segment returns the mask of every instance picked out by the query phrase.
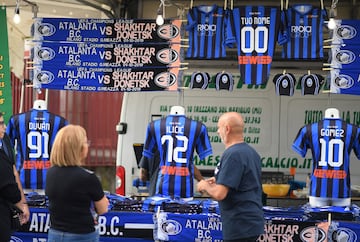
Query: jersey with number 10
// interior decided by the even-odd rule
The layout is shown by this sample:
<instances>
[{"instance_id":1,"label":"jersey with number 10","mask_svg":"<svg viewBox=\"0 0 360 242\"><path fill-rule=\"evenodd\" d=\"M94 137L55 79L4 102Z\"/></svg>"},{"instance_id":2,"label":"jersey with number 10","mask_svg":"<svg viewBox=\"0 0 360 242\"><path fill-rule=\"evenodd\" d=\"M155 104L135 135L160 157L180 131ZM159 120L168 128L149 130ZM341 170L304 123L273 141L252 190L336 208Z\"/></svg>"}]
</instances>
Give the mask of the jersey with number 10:
<instances>
[{"instance_id":1,"label":"jersey with number 10","mask_svg":"<svg viewBox=\"0 0 360 242\"><path fill-rule=\"evenodd\" d=\"M50 154L53 142L58 131L63 127L69 123L65 118L47 111L48 110L41 110L31 109L30 111L14 115L10 119L6 131L14 145L16 140L16 167L19 172L20 180L24 189L45 189L46 175L47 170L50 166Z\"/></svg>"},{"instance_id":2,"label":"jersey with number 10","mask_svg":"<svg viewBox=\"0 0 360 242\"><path fill-rule=\"evenodd\" d=\"M235 8L230 12L225 24L226 28L226 45L231 47L236 43L237 47L238 61L242 81L246 84L265 84L268 80L276 42L278 41L280 26L280 11L277 7L255 6L247 6Z\"/></svg>"},{"instance_id":3,"label":"jersey with number 10","mask_svg":"<svg viewBox=\"0 0 360 242\"><path fill-rule=\"evenodd\" d=\"M188 118L183 115L169 115L168 117L153 121L148 125L143 153L144 157L152 158L158 149L160 157L159 172L156 187L156 194L160 195L169 196L173 198L188 198L193 197L194 169L193 159L195 149L201 160L212 154L212 149L206 127L203 123Z\"/></svg>"},{"instance_id":4,"label":"jersey with number 10","mask_svg":"<svg viewBox=\"0 0 360 242\"><path fill-rule=\"evenodd\" d=\"M330 119L326 118L316 123L308 124L300 129L292 145L293 149L303 157L305 157L308 147L311 151L313 160L313 171L311 177L310 196L326 198L349 198L351 194L350 183L350 153L352 149L359 160L360 158L360 130L358 126L347 123L340 119Z\"/></svg>"}]
</instances>

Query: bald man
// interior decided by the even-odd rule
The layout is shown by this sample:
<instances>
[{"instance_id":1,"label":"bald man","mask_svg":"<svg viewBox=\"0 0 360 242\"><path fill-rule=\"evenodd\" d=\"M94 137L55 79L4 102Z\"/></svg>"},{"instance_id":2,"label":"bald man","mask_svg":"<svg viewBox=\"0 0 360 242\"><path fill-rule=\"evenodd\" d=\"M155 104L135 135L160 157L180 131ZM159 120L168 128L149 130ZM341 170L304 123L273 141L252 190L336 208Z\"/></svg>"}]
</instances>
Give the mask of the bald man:
<instances>
[{"instance_id":1,"label":"bald man","mask_svg":"<svg viewBox=\"0 0 360 242\"><path fill-rule=\"evenodd\" d=\"M215 176L206 180L200 181L197 185L198 192L205 192L219 203L221 218L223 224L222 231L224 242L255 242L259 236L264 233L264 222L262 206L261 160L259 154L250 146L244 142L244 122L242 117L239 113L233 112L228 112L219 117L217 126L218 128L217 132L225 146L225 150L215 170Z\"/></svg>"}]
</instances>

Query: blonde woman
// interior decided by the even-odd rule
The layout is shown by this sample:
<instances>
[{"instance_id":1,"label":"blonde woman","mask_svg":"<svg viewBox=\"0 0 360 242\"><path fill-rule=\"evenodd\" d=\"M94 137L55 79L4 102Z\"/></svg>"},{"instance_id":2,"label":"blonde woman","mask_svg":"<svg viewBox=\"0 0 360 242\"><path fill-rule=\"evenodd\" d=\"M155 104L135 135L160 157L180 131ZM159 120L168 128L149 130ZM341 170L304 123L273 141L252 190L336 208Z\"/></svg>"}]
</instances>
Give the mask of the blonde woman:
<instances>
[{"instance_id":1,"label":"blonde woman","mask_svg":"<svg viewBox=\"0 0 360 242\"><path fill-rule=\"evenodd\" d=\"M50 223L51 221L50 229L48 233L48 242L95 242L99 241L99 234L95 227L95 220L92 211L95 211L99 215L106 213L108 210L109 201L104 194L100 181L94 173L81 167L85 158L87 157L89 146L85 129L78 125L67 125L61 129L57 134L53 145L50 157L51 166L48 170L46 177L46 184L45 193L48 197L49 201Z\"/></svg>"}]
</instances>

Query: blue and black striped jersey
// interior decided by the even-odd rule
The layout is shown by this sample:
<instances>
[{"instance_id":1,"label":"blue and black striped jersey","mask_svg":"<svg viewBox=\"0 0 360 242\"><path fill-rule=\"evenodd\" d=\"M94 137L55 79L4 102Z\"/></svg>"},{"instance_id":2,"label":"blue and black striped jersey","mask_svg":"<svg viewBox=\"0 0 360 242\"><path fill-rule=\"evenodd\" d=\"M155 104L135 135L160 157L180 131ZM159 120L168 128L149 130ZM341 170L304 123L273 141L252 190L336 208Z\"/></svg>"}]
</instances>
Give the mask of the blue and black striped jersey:
<instances>
[{"instance_id":1,"label":"blue and black striped jersey","mask_svg":"<svg viewBox=\"0 0 360 242\"><path fill-rule=\"evenodd\" d=\"M225 46L224 41L224 20L226 15L226 11L221 7L214 4L215 5L209 6L195 6L189 10L187 17L188 23L186 27L189 35L189 45L186 56L187 58L200 59L216 59L221 58L226 56Z\"/></svg>"},{"instance_id":2,"label":"blue and black striped jersey","mask_svg":"<svg viewBox=\"0 0 360 242\"><path fill-rule=\"evenodd\" d=\"M321 9L320 7L316 7L310 4L296 4L284 10L285 16L283 25L287 26L289 40L283 46L282 53L282 57L287 59L304 60L324 59L323 42L323 35L324 21L327 17L326 9Z\"/></svg>"},{"instance_id":3,"label":"blue and black striped jersey","mask_svg":"<svg viewBox=\"0 0 360 242\"><path fill-rule=\"evenodd\" d=\"M167 196L174 198L186 198L193 197L194 171L194 167L193 160L195 150L202 160L207 156L212 154L212 149L206 127L203 123L193 120L182 115L168 115L167 117L150 122L147 128L146 137L144 145L143 156L150 158L159 150L160 158L159 172L156 187L156 194Z\"/></svg>"},{"instance_id":4,"label":"blue and black striped jersey","mask_svg":"<svg viewBox=\"0 0 360 242\"><path fill-rule=\"evenodd\" d=\"M283 37L280 24L280 9L276 7L256 6L246 6L235 8L229 12L225 25L226 27L226 46L233 47L235 43L237 47L238 61L240 71L241 79L245 84L253 84L258 85L266 83L269 77L271 65L274 53L276 42L282 43L282 37Z\"/></svg>"},{"instance_id":5,"label":"blue and black striped jersey","mask_svg":"<svg viewBox=\"0 0 360 242\"><path fill-rule=\"evenodd\" d=\"M312 153L313 163L310 188L310 196L326 198L349 198L351 194L350 181L350 154L352 149L359 160L360 158L360 130L358 126L347 123L341 119L334 119L326 118L318 122L306 125L300 129L292 145L293 149L303 157L306 155L307 149L310 149Z\"/></svg>"},{"instance_id":6,"label":"blue and black striped jersey","mask_svg":"<svg viewBox=\"0 0 360 242\"><path fill-rule=\"evenodd\" d=\"M10 119L6 131L10 138L13 145L16 143L16 167L19 172L20 180L24 189L45 189L46 175L47 170L50 166L50 154L53 142L58 131L69 123L66 119L58 115L52 113L46 110L31 109L30 111L14 115Z\"/></svg>"}]
</instances>

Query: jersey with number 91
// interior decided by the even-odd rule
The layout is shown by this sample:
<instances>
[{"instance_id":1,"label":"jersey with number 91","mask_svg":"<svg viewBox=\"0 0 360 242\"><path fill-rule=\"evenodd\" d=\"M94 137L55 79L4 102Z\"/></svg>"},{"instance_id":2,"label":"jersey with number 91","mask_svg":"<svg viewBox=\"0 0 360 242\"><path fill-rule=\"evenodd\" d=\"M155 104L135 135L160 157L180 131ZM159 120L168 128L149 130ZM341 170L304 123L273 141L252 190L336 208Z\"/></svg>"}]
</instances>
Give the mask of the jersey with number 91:
<instances>
[{"instance_id":1,"label":"jersey with number 91","mask_svg":"<svg viewBox=\"0 0 360 242\"><path fill-rule=\"evenodd\" d=\"M50 153L53 142L58 131L63 127L69 123L65 118L47 111L48 110L40 110L32 109L27 112L14 115L10 118L6 131L14 145L16 142L16 167L19 172L20 180L24 189L44 189L45 187L47 169L50 167Z\"/></svg>"},{"instance_id":2,"label":"jersey with number 91","mask_svg":"<svg viewBox=\"0 0 360 242\"><path fill-rule=\"evenodd\" d=\"M311 149L313 161L310 190L310 196L326 198L348 198L351 196L350 179L350 154L352 149L359 160L360 158L360 130L358 126L347 123L343 120L339 119L328 119L326 118L318 122L306 125L300 129L293 143L292 148L304 158L308 149Z\"/></svg>"},{"instance_id":3,"label":"jersey with number 91","mask_svg":"<svg viewBox=\"0 0 360 242\"><path fill-rule=\"evenodd\" d=\"M203 123L193 120L182 115L168 115L167 117L150 122L147 128L146 138L144 146L143 155L149 158L153 157L158 149L160 157L159 173L156 186L156 194L161 195L169 196L173 198L188 198L193 197L193 192L194 166L193 162L194 152L196 151L200 158L203 159L212 153L212 149L206 127Z\"/></svg>"}]
</instances>

